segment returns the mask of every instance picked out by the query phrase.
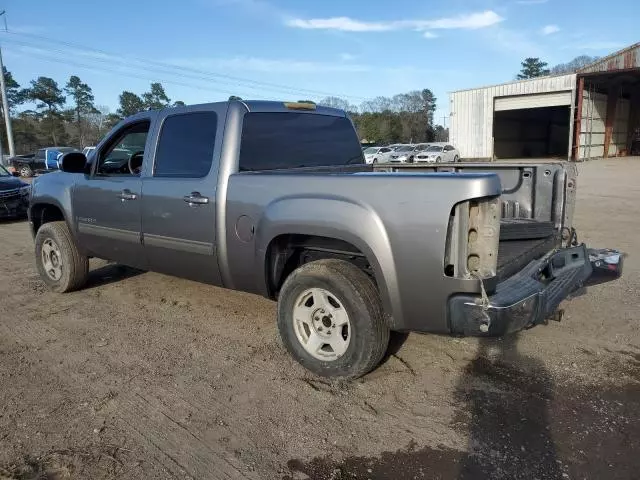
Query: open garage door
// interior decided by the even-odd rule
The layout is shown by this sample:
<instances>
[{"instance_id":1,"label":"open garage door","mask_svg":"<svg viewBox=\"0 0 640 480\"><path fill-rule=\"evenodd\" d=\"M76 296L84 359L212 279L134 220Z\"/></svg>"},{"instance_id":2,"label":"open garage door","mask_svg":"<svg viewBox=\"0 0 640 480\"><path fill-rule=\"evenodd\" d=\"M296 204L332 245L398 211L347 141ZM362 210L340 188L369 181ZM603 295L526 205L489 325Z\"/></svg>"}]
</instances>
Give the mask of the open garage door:
<instances>
[{"instance_id":1,"label":"open garage door","mask_svg":"<svg viewBox=\"0 0 640 480\"><path fill-rule=\"evenodd\" d=\"M567 106L571 105L572 95L571 91L562 91L543 94L533 94L503 97L499 97L495 98L495 104L494 111L520 110L522 109L539 108L561 106Z\"/></svg>"},{"instance_id":2,"label":"open garage door","mask_svg":"<svg viewBox=\"0 0 640 480\"><path fill-rule=\"evenodd\" d=\"M494 158L499 159L540 158L550 158L567 159L569 151L570 119L570 106L566 105L554 106L498 110L494 111L494 127L493 131L494 149ZM496 98L496 108L498 103Z\"/></svg>"}]
</instances>

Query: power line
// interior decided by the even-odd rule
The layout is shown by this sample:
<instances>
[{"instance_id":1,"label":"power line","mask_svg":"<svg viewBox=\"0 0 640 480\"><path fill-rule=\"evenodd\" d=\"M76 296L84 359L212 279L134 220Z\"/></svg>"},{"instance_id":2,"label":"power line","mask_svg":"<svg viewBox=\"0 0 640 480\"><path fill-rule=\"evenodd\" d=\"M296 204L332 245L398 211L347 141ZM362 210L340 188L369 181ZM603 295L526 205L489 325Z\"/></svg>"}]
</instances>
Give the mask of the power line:
<instances>
[{"instance_id":1,"label":"power line","mask_svg":"<svg viewBox=\"0 0 640 480\"><path fill-rule=\"evenodd\" d=\"M112 67L114 63L119 64L121 68L136 71L154 72L158 71L162 73L189 79L194 80L201 80L210 83L210 78L203 76L199 76L191 74L186 74L179 72L175 72L164 69L144 67L133 65L118 59L89 58L88 61L106 65ZM10 39L5 43L13 45L18 45L44 51L39 55L45 55L44 50L39 46L25 42ZM239 85L240 88L246 88L262 92L263 90L272 91L276 91L276 89L267 88L253 85ZM45 56L49 56L52 52L56 52L68 58L69 52L62 50L48 47ZM236 88L239 86L235 83L228 82L221 82L216 80L216 82ZM27 55L38 55L38 52L23 51L21 53ZM277 93L285 93L290 96L296 92L284 91ZM83 66L87 68L93 68L83 63Z\"/></svg>"},{"instance_id":2,"label":"power line","mask_svg":"<svg viewBox=\"0 0 640 480\"><path fill-rule=\"evenodd\" d=\"M361 97L350 95L345 95L316 90L302 88L244 78L188 67L179 66L161 62L154 61L132 56L116 54L102 50L56 39L40 35L8 31L3 33L20 37L26 37L67 46L81 51L85 51L109 56L111 61L124 61L119 59L131 60L159 68L189 72L210 77L217 77L244 83L254 84L261 87L267 87L299 93L306 95L335 96L352 99L365 100L365 97ZM45 47L50 50L50 44Z\"/></svg>"},{"instance_id":3,"label":"power line","mask_svg":"<svg viewBox=\"0 0 640 480\"><path fill-rule=\"evenodd\" d=\"M122 72L104 67L89 65L69 60L65 60L46 55L42 55L30 52L25 55L40 59L45 61L98 71L105 72L126 77L131 77L150 81L157 80L163 83L171 84L185 87L218 92L233 95L242 95L244 92L236 90L234 91L220 89L204 85L196 85L163 78L158 78L136 74L129 72ZM277 100L275 97L266 97L266 99Z\"/></svg>"}]
</instances>

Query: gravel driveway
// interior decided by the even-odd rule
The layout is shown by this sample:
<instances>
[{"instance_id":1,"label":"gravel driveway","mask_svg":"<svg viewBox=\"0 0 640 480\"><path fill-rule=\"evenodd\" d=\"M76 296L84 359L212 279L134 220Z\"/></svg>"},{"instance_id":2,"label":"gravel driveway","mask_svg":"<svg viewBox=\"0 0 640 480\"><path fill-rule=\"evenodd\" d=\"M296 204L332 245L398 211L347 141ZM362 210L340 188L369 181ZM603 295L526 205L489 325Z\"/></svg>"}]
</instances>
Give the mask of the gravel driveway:
<instances>
[{"instance_id":1,"label":"gravel driveway","mask_svg":"<svg viewBox=\"0 0 640 480\"><path fill-rule=\"evenodd\" d=\"M95 261L89 287L64 296L48 292L37 276L33 261L33 245L26 222L0 223L0 478L73 478L372 479L431 478L616 479L638 478L640 467L640 185L640 158L596 161L580 165L579 194L576 222L581 239L594 246L616 247L629 253L624 277L617 282L590 288L588 293L565 303L564 322L539 327L503 340L461 339L429 335L398 337L385 363L367 377L352 383L329 383L310 375L290 359L276 338L275 304L262 298Z\"/></svg>"}]
</instances>

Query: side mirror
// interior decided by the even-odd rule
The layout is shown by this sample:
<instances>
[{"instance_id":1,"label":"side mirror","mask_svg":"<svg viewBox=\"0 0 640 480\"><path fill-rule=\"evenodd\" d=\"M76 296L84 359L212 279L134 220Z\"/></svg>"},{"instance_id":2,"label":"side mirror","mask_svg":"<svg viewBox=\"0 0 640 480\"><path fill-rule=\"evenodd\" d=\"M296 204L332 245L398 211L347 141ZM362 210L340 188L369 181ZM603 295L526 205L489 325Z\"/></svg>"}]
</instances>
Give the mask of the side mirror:
<instances>
[{"instance_id":1,"label":"side mirror","mask_svg":"<svg viewBox=\"0 0 640 480\"><path fill-rule=\"evenodd\" d=\"M87 163L87 158L83 153L79 152L68 152L63 154L59 161L59 168L63 171L69 173L85 173L85 167Z\"/></svg>"}]
</instances>

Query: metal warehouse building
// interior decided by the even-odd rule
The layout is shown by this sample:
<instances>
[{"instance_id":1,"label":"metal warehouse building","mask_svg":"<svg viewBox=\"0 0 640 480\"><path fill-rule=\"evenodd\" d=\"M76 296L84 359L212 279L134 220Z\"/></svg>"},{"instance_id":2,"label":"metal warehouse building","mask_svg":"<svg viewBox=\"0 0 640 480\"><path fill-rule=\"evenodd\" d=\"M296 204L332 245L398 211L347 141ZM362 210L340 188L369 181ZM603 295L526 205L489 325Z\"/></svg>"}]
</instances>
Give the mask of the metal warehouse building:
<instances>
[{"instance_id":1,"label":"metal warehouse building","mask_svg":"<svg viewBox=\"0 0 640 480\"><path fill-rule=\"evenodd\" d=\"M450 141L460 150L462 158L475 159L561 158L577 160L630 154L640 140L640 42L583 68L572 74L543 77L481 88L451 92L450 97Z\"/></svg>"}]
</instances>

